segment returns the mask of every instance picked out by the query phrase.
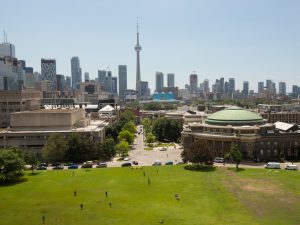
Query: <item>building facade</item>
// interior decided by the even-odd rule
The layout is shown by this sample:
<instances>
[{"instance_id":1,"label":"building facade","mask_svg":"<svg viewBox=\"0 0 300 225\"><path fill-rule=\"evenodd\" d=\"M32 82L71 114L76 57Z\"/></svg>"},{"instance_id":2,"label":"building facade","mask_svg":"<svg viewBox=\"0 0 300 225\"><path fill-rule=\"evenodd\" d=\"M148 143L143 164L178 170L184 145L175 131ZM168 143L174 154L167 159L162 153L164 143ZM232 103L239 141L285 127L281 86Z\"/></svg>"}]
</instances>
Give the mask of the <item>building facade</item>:
<instances>
[{"instance_id":1,"label":"building facade","mask_svg":"<svg viewBox=\"0 0 300 225\"><path fill-rule=\"evenodd\" d=\"M162 72L156 72L156 92L162 92L164 85L164 76Z\"/></svg>"},{"instance_id":2,"label":"building facade","mask_svg":"<svg viewBox=\"0 0 300 225\"><path fill-rule=\"evenodd\" d=\"M175 87L175 77L174 73L168 73L167 76L167 87L170 87L171 88Z\"/></svg>"},{"instance_id":3,"label":"building facade","mask_svg":"<svg viewBox=\"0 0 300 225\"><path fill-rule=\"evenodd\" d=\"M120 100L123 101L124 101L125 94L125 90L127 90L127 66L125 65L119 65L118 68L119 85L119 92Z\"/></svg>"},{"instance_id":4,"label":"building facade","mask_svg":"<svg viewBox=\"0 0 300 225\"><path fill-rule=\"evenodd\" d=\"M57 90L57 86L55 85L57 84L56 77L56 60L54 59L41 59L41 73L44 80L47 80L51 82L51 91L55 91Z\"/></svg>"},{"instance_id":5,"label":"building facade","mask_svg":"<svg viewBox=\"0 0 300 225\"><path fill-rule=\"evenodd\" d=\"M78 90L80 88L80 84L82 81L82 72L80 66L80 62L79 57L72 57L71 60L71 73L72 83L72 87L74 90Z\"/></svg>"}]
</instances>

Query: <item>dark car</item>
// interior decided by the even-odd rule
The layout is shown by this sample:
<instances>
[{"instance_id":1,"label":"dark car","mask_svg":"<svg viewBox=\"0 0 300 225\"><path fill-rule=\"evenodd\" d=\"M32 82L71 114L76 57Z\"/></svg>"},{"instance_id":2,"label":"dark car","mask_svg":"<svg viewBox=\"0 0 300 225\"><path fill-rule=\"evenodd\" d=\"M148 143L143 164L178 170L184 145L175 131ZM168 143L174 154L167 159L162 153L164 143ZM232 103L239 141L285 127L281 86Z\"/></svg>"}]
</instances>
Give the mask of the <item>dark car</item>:
<instances>
[{"instance_id":1,"label":"dark car","mask_svg":"<svg viewBox=\"0 0 300 225\"><path fill-rule=\"evenodd\" d=\"M105 162L101 162L97 164L96 168L106 168L107 167L107 163Z\"/></svg>"},{"instance_id":2,"label":"dark car","mask_svg":"<svg viewBox=\"0 0 300 225\"><path fill-rule=\"evenodd\" d=\"M37 170L47 170L47 167L39 165L36 169Z\"/></svg>"},{"instance_id":3,"label":"dark car","mask_svg":"<svg viewBox=\"0 0 300 225\"><path fill-rule=\"evenodd\" d=\"M61 165L56 165L58 166L55 166L51 169L56 170L61 170L65 168Z\"/></svg>"},{"instance_id":4,"label":"dark car","mask_svg":"<svg viewBox=\"0 0 300 225\"><path fill-rule=\"evenodd\" d=\"M83 168L92 168L92 164L84 164L80 167Z\"/></svg>"},{"instance_id":5,"label":"dark car","mask_svg":"<svg viewBox=\"0 0 300 225\"><path fill-rule=\"evenodd\" d=\"M51 164L53 167L58 166L62 165L60 164L62 163L56 162Z\"/></svg>"},{"instance_id":6,"label":"dark car","mask_svg":"<svg viewBox=\"0 0 300 225\"><path fill-rule=\"evenodd\" d=\"M167 162L166 161L165 165L173 165L173 162L171 161Z\"/></svg>"},{"instance_id":7,"label":"dark car","mask_svg":"<svg viewBox=\"0 0 300 225\"><path fill-rule=\"evenodd\" d=\"M127 163L124 163L120 166L124 167L128 167L133 165L129 162L125 162Z\"/></svg>"},{"instance_id":8,"label":"dark car","mask_svg":"<svg viewBox=\"0 0 300 225\"><path fill-rule=\"evenodd\" d=\"M48 164L46 163L42 163L37 166L49 167L48 166Z\"/></svg>"},{"instance_id":9,"label":"dark car","mask_svg":"<svg viewBox=\"0 0 300 225\"><path fill-rule=\"evenodd\" d=\"M78 169L78 165L77 164L73 164L69 166L68 165L68 169Z\"/></svg>"},{"instance_id":10,"label":"dark car","mask_svg":"<svg viewBox=\"0 0 300 225\"><path fill-rule=\"evenodd\" d=\"M138 165L138 162L137 161L133 161L132 164L134 165Z\"/></svg>"}]
</instances>

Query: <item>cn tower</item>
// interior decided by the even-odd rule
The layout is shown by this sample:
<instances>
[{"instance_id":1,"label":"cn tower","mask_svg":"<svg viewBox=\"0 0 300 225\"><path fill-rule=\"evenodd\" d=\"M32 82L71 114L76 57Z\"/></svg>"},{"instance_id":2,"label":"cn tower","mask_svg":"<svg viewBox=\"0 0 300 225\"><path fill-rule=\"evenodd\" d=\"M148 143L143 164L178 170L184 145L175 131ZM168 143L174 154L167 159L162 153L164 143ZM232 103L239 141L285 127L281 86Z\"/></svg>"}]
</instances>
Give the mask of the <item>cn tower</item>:
<instances>
[{"instance_id":1,"label":"cn tower","mask_svg":"<svg viewBox=\"0 0 300 225\"><path fill-rule=\"evenodd\" d=\"M141 83L140 66L140 55L141 47L139 43L139 38L138 21L137 23L137 43L135 47L135 50L137 54L136 71L136 88L137 96L138 100L140 98L141 90Z\"/></svg>"}]
</instances>

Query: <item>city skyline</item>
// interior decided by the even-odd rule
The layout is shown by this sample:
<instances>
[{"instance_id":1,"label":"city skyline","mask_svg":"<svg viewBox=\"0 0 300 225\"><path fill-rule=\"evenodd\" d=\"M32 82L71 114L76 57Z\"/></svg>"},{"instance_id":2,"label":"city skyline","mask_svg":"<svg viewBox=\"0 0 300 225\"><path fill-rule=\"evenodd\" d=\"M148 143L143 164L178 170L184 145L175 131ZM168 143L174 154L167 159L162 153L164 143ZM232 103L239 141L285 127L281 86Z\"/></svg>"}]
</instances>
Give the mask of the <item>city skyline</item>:
<instances>
[{"instance_id":1,"label":"city skyline","mask_svg":"<svg viewBox=\"0 0 300 225\"><path fill-rule=\"evenodd\" d=\"M140 34L143 41L141 68L142 80L148 81L152 92L155 88L155 71L171 72L175 74L175 86L182 88L189 83L189 75L195 70L198 77L198 85L206 79L212 83L219 77L229 78L234 77L236 81L236 89L242 90L243 81L249 81L249 90L257 90L257 82L272 79L277 84L281 81L287 82L287 92L291 91L293 83L299 85L300 68L297 64L300 56L300 47L298 42L300 34L296 27L299 16L299 3L295 1L271 1L244 3L233 1L214 1L210 3L203 1L154 1L150 3L131 1L125 3L91 1L86 5L76 2L71 6L65 2L51 1L38 2L28 1L20 9L16 7L13 15L9 14L10 10L4 10L3 16L7 18L14 17L2 24L1 30L7 30L8 40L16 46L16 58L26 60L27 65L33 67L35 71L40 72L40 59L45 58L56 58L57 73L67 76L71 76L70 59L74 56L79 56L82 70L89 73L91 79L97 78L97 71L109 67L115 77L118 73L118 65L127 65L128 73L128 88L135 89L136 53L133 48L136 40L136 17L139 16L140 23ZM99 8L116 10L111 15L107 12L96 13ZM5 2L1 4L4 8L11 8L13 3ZM51 16L54 10L58 14L55 18ZM83 15L79 18L75 17L79 12ZM49 8L46 12L42 10L45 6ZM74 11L68 12L70 6ZM155 9L156 17L152 16ZM44 22L48 26L41 26Z\"/></svg>"}]
</instances>

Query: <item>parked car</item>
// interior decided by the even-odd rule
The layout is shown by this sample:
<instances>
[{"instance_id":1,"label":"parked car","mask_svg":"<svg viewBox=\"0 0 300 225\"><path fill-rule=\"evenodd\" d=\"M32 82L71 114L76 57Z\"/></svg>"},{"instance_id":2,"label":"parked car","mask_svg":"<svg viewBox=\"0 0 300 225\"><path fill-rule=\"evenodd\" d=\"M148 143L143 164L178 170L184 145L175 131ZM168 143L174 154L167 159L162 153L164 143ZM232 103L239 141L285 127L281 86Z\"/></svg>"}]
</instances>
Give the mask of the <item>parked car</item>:
<instances>
[{"instance_id":1,"label":"parked car","mask_svg":"<svg viewBox=\"0 0 300 225\"><path fill-rule=\"evenodd\" d=\"M73 164L69 166L68 165L68 169L78 169L78 165L77 164Z\"/></svg>"},{"instance_id":2,"label":"parked car","mask_svg":"<svg viewBox=\"0 0 300 225\"><path fill-rule=\"evenodd\" d=\"M289 164L285 166L285 170L298 170L298 166L295 164Z\"/></svg>"},{"instance_id":3,"label":"parked car","mask_svg":"<svg viewBox=\"0 0 300 225\"><path fill-rule=\"evenodd\" d=\"M128 167L133 165L129 162L125 162L127 163L124 163L120 166L124 167Z\"/></svg>"},{"instance_id":4,"label":"parked car","mask_svg":"<svg viewBox=\"0 0 300 225\"><path fill-rule=\"evenodd\" d=\"M107 163L105 162L101 162L97 164L96 168L106 168L107 167Z\"/></svg>"},{"instance_id":5,"label":"parked car","mask_svg":"<svg viewBox=\"0 0 300 225\"><path fill-rule=\"evenodd\" d=\"M276 162L268 162L265 166L266 169L280 169L280 163Z\"/></svg>"},{"instance_id":6,"label":"parked car","mask_svg":"<svg viewBox=\"0 0 300 225\"><path fill-rule=\"evenodd\" d=\"M184 164L184 162L180 161L175 164L178 165Z\"/></svg>"},{"instance_id":7,"label":"parked car","mask_svg":"<svg viewBox=\"0 0 300 225\"><path fill-rule=\"evenodd\" d=\"M37 170L47 170L47 167L39 165L36 169Z\"/></svg>"},{"instance_id":8,"label":"parked car","mask_svg":"<svg viewBox=\"0 0 300 225\"><path fill-rule=\"evenodd\" d=\"M41 166L48 167L48 164L46 163L42 163L37 166Z\"/></svg>"},{"instance_id":9,"label":"parked car","mask_svg":"<svg viewBox=\"0 0 300 225\"><path fill-rule=\"evenodd\" d=\"M219 163L223 163L224 162L224 158L220 157L215 157L213 161L214 162Z\"/></svg>"},{"instance_id":10,"label":"parked car","mask_svg":"<svg viewBox=\"0 0 300 225\"><path fill-rule=\"evenodd\" d=\"M131 158L127 157L122 160L124 161L129 161L130 159Z\"/></svg>"},{"instance_id":11,"label":"parked car","mask_svg":"<svg viewBox=\"0 0 300 225\"><path fill-rule=\"evenodd\" d=\"M165 147L163 147L159 150L162 151L167 151L167 148Z\"/></svg>"},{"instance_id":12,"label":"parked car","mask_svg":"<svg viewBox=\"0 0 300 225\"><path fill-rule=\"evenodd\" d=\"M152 166L159 166L163 164L159 161L157 161L153 163Z\"/></svg>"},{"instance_id":13,"label":"parked car","mask_svg":"<svg viewBox=\"0 0 300 225\"><path fill-rule=\"evenodd\" d=\"M56 166L60 166L62 164L58 162L54 162L56 163L52 163L51 166L55 167Z\"/></svg>"},{"instance_id":14,"label":"parked car","mask_svg":"<svg viewBox=\"0 0 300 225\"><path fill-rule=\"evenodd\" d=\"M173 165L173 162L171 161L169 161L164 164L166 165Z\"/></svg>"},{"instance_id":15,"label":"parked car","mask_svg":"<svg viewBox=\"0 0 300 225\"><path fill-rule=\"evenodd\" d=\"M132 164L134 165L138 165L138 162L137 161L133 161Z\"/></svg>"},{"instance_id":16,"label":"parked car","mask_svg":"<svg viewBox=\"0 0 300 225\"><path fill-rule=\"evenodd\" d=\"M92 168L93 164L93 162L91 161L87 161L86 163L85 161L81 167L82 168Z\"/></svg>"},{"instance_id":17,"label":"parked car","mask_svg":"<svg viewBox=\"0 0 300 225\"><path fill-rule=\"evenodd\" d=\"M56 170L60 170L65 168L61 165L56 165L58 166L55 166L51 169Z\"/></svg>"}]
</instances>

